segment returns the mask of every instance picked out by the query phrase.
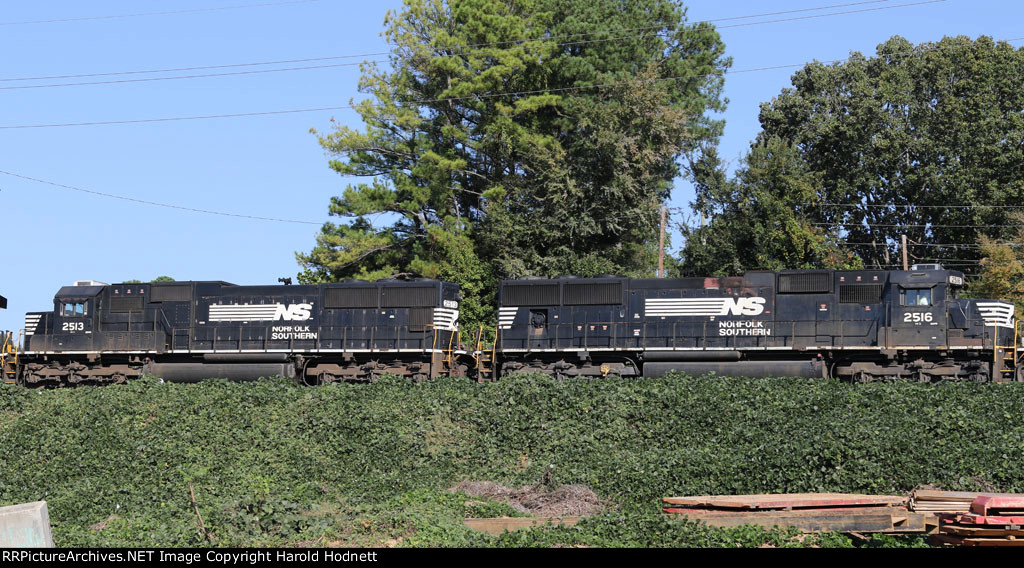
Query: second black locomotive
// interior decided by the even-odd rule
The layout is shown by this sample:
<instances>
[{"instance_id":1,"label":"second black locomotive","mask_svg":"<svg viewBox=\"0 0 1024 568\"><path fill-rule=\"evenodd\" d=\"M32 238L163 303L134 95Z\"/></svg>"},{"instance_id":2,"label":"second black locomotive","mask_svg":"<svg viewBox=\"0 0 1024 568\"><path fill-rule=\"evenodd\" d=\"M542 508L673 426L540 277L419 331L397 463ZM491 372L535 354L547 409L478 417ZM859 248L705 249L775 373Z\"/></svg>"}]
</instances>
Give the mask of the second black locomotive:
<instances>
[{"instance_id":1,"label":"second black locomotive","mask_svg":"<svg viewBox=\"0 0 1024 568\"><path fill-rule=\"evenodd\" d=\"M712 372L723 375L837 377L861 381L883 379L1000 381L1017 379L1014 304L1003 301L959 298L964 282L963 273L923 264L908 271L848 270L751 271L737 278L632 279L620 278L528 280L504 281L500 291L497 353L503 371L541 371L567 375L641 375L653 378L673 369L697 375Z\"/></svg>"}]
</instances>

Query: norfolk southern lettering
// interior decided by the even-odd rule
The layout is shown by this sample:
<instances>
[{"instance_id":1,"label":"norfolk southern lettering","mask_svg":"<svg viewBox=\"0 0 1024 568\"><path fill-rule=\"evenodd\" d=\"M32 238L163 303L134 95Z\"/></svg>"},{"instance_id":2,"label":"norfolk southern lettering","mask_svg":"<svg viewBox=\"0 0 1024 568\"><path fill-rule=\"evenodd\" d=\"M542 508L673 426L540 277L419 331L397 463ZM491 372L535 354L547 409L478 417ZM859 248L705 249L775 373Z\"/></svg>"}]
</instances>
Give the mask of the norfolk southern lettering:
<instances>
[{"instance_id":1,"label":"norfolk southern lettering","mask_svg":"<svg viewBox=\"0 0 1024 568\"><path fill-rule=\"evenodd\" d=\"M744 321L723 321L719 322L719 336L766 336L771 335L771 328L766 326L764 321L753 321L748 320Z\"/></svg>"},{"instance_id":2,"label":"norfolk southern lettering","mask_svg":"<svg viewBox=\"0 0 1024 568\"><path fill-rule=\"evenodd\" d=\"M317 333L312 331L310 326L276 326L272 328L271 340L317 340Z\"/></svg>"}]
</instances>

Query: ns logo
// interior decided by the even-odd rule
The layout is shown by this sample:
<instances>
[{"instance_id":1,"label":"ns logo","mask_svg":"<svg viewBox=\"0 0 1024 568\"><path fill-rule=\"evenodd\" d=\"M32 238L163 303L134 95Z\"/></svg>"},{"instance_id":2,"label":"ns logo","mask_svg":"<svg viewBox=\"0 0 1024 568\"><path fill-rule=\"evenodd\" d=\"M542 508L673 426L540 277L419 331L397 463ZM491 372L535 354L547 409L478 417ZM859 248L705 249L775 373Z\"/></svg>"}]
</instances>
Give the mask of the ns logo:
<instances>
[{"instance_id":1,"label":"ns logo","mask_svg":"<svg viewBox=\"0 0 1024 568\"><path fill-rule=\"evenodd\" d=\"M312 304L294 304L286 306L282 304L277 304L274 316L274 320L293 321L305 321L310 319L311 316Z\"/></svg>"},{"instance_id":2,"label":"ns logo","mask_svg":"<svg viewBox=\"0 0 1024 568\"><path fill-rule=\"evenodd\" d=\"M764 311L766 300L761 297L741 297L737 298L728 298L724 299L719 315L741 315L754 316L762 314Z\"/></svg>"}]
</instances>

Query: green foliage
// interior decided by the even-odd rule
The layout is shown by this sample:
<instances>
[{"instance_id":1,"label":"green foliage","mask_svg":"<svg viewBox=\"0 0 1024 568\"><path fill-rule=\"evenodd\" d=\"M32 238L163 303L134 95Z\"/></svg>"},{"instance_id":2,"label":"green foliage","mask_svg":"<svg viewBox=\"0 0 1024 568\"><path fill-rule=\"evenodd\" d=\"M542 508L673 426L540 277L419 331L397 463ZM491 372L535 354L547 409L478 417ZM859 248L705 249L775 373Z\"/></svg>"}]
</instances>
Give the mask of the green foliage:
<instances>
[{"instance_id":1,"label":"green foliage","mask_svg":"<svg viewBox=\"0 0 1024 568\"><path fill-rule=\"evenodd\" d=\"M1018 205L1024 196L1024 99L1024 50L983 36L975 40L960 36L914 45L897 35L878 46L874 58L856 52L846 61L832 64L810 63L793 75L792 86L761 106L761 130L744 165L755 179L737 179L735 190L707 191L710 201L698 200L697 207L709 214L722 214L724 226L697 233L699 250L687 251L685 260L707 270L709 251L720 245L727 260L746 267L799 266L805 258L817 266L829 266L828 255L812 254L818 242L835 243L840 235L865 265L895 267L901 234L906 234L911 242L964 244L977 242L982 227L991 227L992 239L1005 239L1015 231L1008 225L1008 210L996 207L964 208L960 205ZM780 218L795 234L778 245L745 238L749 226L768 239L764 221L790 204L794 211ZM976 251L950 247L911 250L920 258L953 258L977 260ZM783 176L757 170L765 163L791 164ZM743 256L750 241L756 244L754 255Z\"/></svg>"},{"instance_id":2,"label":"green foliage","mask_svg":"<svg viewBox=\"0 0 1024 568\"><path fill-rule=\"evenodd\" d=\"M167 276L159 276L156 278L149 282L151 283L168 282L174 282L175 280L174 278ZM139 280L127 280L122 283L129 284L139 284L144 282Z\"/></svg>"},{"instance_id":3,"label":"green foliage","mask_svg":"<svg viewBox=\"0 0 1024 568\"><path fill-rule=\"evenodd\" d=\"M32 391L0 384L0 504L48 500L58 546L194 546L204 544L188 491L190 482L214 545L250 546L336 542L349 545L515 546L584 545L617 546L851 545L848 539L829 534L801 543L789 533L756 529L719 530L664 520L658 509L661 497L675 495L827 491L901 493L926 483L952 490L1024 491L1019 455L1024 454L1024 385L844 384L832 381L669 376L656 380L617 379L557 381L543 375L523 375L485 385L450 378L419 384L391 377L372 384L301 388L281 379L239 384L218 380L185 386L140 379L125 386ZM550 469L556 484L585 484L612 504L611 509L572 528L535 530L495 537L472 533L460 523L467 516L512 514L505 505L446 491L462 480L491 480L515 487L536 484Z\"/></svg>"},{"instance_id":4,"label":"green foliage","mask_svg":"<svg viewBox=\"0 0 1024 568\"><path fill-rule=\"evenodd\" d=\"M402 273L455 280L469 300L464 318L472 325L491 307L494 281L531 274L650 274L656 262L658 208L668 196L680 156L695 155L721 132L722 124L706 115L723 109L722 76L729 63L718 34L706 24L687 25L681 4L674 0L569 0L407 0L402 10L388 15L384 36L393 46L389 70L366 64L359 89L369 97L355 105L364 123L363 131L341 126L318 136L338 174L361 178L332 200L330 212L345 221L325 224L312 251L298 254L303 283L355 278L371 279ZM650 32L619 39L615 30L641 28Z\"/></svg>"},{"instance_id":5,"label":"green foliage","mask_svg":"<svg viewBox=\"0 0 1024 568\"><path fill-rule=\"evenodd\" d=\"M837 245L837 232L825 230L813 224L814 212L820 210L822 197L819 193L822 176L810 169L797 149L782 139L773 137L753 145L735 179L727 180L715 154L710 151L694 169L698 182L696 207L702 217L711 219L707 226L683 226L682 231L686 241L681 260L681 273L691 275L733 276L748 270L774 270L808 268L859 268L860 260Z\"/></svg>"},{"instance_id":6,"label":"green foliage","mask_svg":"<svg viewBox=\"0 0 1024 568\"><path fill-rule=\"evenodd\" d=\"M1009 219L1018 226L1010 241L1003 241L983 235L980 238L980 251L982 255L981 268L977 277L971 281L969 291L972 297L999 299L1011 301L1016 305L1016 315L1018 319L1024 317L1024 249L1024 215L1020 212L1010 213Z\"/></svg>"}]
</instances>

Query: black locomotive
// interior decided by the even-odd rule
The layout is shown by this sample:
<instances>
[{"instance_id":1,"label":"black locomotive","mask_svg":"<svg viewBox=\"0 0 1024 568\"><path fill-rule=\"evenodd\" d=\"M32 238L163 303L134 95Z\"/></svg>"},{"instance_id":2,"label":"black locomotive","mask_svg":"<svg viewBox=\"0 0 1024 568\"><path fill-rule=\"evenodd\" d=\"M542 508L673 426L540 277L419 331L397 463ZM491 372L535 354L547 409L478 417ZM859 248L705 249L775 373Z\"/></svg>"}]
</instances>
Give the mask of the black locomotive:
<instances>
[{"instance_id":1,"label":"black locomotive","mask_svg":"<svg viewBox=\"0 0 1024 568\"><path fill-rule=\"evenodd\" d=\"M615 375L656 377L670 370L740 376L838 377L860 381L883 379L1003 381L1017 379L1014 307L1011 302L957 298L964 285L963 273L923 264L908 271L852 270L753 271L734 278L630 279L618 278L530 280L504 281L501 286L496 355L503 371L541 371L567 375Z\"/></svg>"},{"instance_id":2,"label":"black locomotive","mask_svg":"<svg viewBox=\"0 0 1024 568\"><path fill-rule=\"evenodd\" d=\"M173 381L194 381L211 377L242 379L279 375L311 384L341 380L369 380L388 373L423 379L463 372L456 360L458 307L461 299L458 285L431 280L372 282L356 281L310 286L238 286L224 282L181 282L110 285L84 280L58 290L52 311L27 313L16 381L26 385L54 385L121 382L147 372Z\"/></svg>"},{"instance_id":3,"label":"black locomotive","mask_svg":"<svg viewBox=\"0 0 1024 568\"><path fill-rule=\"evenodd\" d=\"M463 337L458 324L460 297L458 285L432 280L353 281L311 286L237 286L223 282L186 282L109 285L87 281L59 290L52 311L26 314L23 348L7 360L5 378L28 386L121 382L148 372L173 381L194 381L209 377L248 379L279 374L311 385L342 380L371 380L386 373L424 379L445 375L490 380L512 372L537 371L563 376L658 376L671 370L722 375L832 377L861 381L885 379L1000 381L1020 380L1014 308L1011 302L959 298L964 274L934 265L920 265L909 271L853 270L754 271L732 278L632 279L618 277L505 280L500 285L497 326L490 342L482 329Z\"/></svg>"}]
</instances>

